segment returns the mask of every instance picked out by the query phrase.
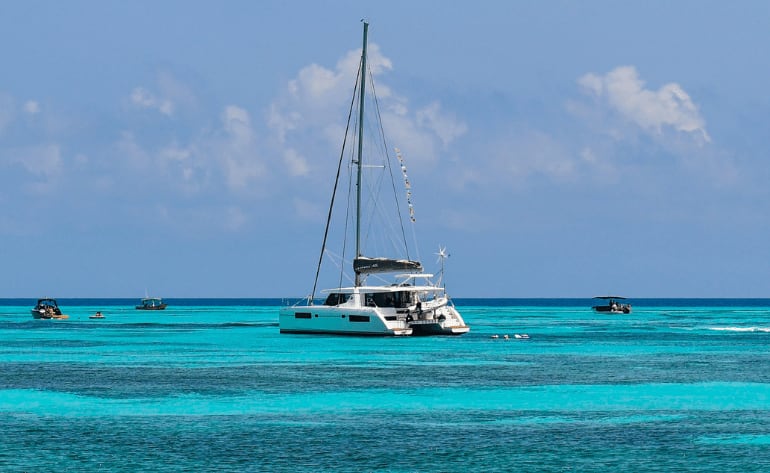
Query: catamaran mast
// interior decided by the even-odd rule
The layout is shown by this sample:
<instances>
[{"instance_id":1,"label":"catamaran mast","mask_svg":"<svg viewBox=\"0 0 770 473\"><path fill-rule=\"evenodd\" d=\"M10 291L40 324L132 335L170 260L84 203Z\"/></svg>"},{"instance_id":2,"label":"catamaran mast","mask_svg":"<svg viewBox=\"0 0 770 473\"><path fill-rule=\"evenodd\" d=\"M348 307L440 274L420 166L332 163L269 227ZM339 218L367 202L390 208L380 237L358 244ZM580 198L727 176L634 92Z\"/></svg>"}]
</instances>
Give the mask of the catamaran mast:
<instances>
[{"instance_id":1,"label":"catamaran mast","mask_svg":"<svg viewBox=\"0 0 770 473\"><path fill-rule=\"evenodd\" d=\"M360 86L358 144L357 161L357 185L356 208L356 257L362 256L360 245L361 215L361 201L362 167L363 136L364 126L364 110L366 71L367 43L368 23L364 20L362 56L361 57L361 72L360 76L361 80ZM361 273L355 270L355 286L361 286Z\"/></svg>"}]
</instances>

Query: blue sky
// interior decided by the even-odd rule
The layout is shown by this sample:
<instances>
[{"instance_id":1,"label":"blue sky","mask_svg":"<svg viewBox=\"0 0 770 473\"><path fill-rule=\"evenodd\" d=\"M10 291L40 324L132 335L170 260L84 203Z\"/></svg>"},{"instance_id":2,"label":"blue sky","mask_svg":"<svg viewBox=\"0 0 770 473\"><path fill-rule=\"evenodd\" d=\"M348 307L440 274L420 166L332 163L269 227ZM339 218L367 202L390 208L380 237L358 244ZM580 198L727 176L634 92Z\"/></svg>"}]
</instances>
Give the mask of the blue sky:
<instances>
[{"instance_id":1,"label":"blue sky","mask_svg":"<svg viewBox=\"0 0 770 473\"><path fill-rule=\"evenodd\" d=\"M764 49L770 42L770 5L766 2L587 2L332 1L328 2L48 1L0 3L0 254L0 297L142 297L146 291L167 297L301 297L310 291L342 135L360 42L362 17L368 18L376 85L383 106L389 142L403 151L411 172L421 256L430 270L439 244L449 247L446 284L454 297L587 297L611 292L636 297L770 297L770 202L769 63Z\"/></svg>"}]
</instances>

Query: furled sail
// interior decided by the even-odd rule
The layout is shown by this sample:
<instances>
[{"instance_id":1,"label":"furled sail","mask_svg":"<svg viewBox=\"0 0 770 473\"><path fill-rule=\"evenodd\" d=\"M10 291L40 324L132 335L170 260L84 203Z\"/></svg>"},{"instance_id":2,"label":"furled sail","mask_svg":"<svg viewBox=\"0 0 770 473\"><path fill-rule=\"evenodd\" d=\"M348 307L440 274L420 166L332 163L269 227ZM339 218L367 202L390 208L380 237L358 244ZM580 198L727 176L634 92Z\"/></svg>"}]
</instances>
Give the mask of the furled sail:
<instances>
[{"instance_id":1,"label":"furled sail","mask_svg":"<svg viewBox=\"0 0 770 473\"><path fill-rule=\"evenodd\" d=\"M363 257L357 257L354 261L353 266L356 273L362 273L366 274L390 272L405 271L422 271L423 267L419 261L415 261L403 259L392 259L380 257L379 258Z\"/></svg>"}]
</instances>

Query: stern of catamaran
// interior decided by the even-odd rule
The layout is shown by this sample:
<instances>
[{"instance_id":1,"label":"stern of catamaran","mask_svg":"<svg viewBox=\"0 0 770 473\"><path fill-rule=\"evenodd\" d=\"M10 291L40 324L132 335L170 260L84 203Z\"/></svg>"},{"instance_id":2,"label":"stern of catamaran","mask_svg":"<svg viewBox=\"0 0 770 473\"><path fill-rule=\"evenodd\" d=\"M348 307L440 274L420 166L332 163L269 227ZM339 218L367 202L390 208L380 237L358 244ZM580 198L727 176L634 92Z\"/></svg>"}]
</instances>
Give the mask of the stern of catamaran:
<instances>
[{"instance_id":1,"label":"stern of catamaran","mask_svg":"<svg viewBox=\"0 0 770 473\"><path fill-rule=\"evenodd\" d=\"M433 274L422 274L410 273L395 276L400 280L398 287L414 293L412 304L408 307L407 320L415 335L458 335L466 333L470 330L462 317L447 294L444 287L436 285L431 281Z\"/></svg>"}]
</instances>

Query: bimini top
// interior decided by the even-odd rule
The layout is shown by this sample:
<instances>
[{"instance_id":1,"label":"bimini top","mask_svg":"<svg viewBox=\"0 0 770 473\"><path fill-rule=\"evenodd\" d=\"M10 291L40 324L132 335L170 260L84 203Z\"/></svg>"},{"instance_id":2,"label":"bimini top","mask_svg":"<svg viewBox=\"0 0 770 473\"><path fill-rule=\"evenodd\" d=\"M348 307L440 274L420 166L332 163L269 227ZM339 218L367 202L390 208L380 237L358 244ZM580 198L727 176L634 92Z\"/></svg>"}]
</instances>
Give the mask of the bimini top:
<instances>
[{"instance_id":1,"label":"bimini top","mask_svg":"<svg viewBox=\"0 0 770 473\"><path fill-rule=\"evenodd\" d=\"M56 300L52 298L41 298L43 299L38 299L37 304L37 306L43 306L43 305L55 307L58 305Z\"/></svg>"},{"instance_id":2,"label":"bimini top","mask_svg":"<svg viewBox=\"0 0 770 473\"><path fill-rule=\"evenodd\" d=\"M625 300L627 298L620 296L615 296L612 295L608 296L595 296L594 299L608 300L615 299L621 300Z\"/></svg>"},{"instance_id":3,"label":"bimini top","mask_svg":"<svg viewBox=\"0 0 770 473\"><path fill-rule=\"evenodd\" d=\"M398 292L440 292L445 289L440 286L432 284L429 280L434 274L420 273L422 274L402 274L395 277L401 280L396 283L388 285L359 286L357 287L342 287L331 289L327 289L320 291L323 293L375 293ZM428 282L419 285L416 282L413 284L408 281L422 279Z\"/></svg>"}]
</instances>

